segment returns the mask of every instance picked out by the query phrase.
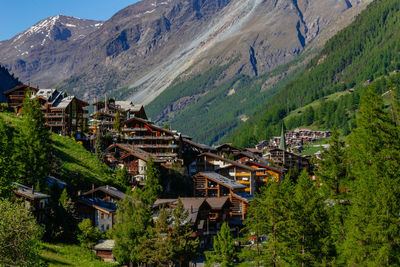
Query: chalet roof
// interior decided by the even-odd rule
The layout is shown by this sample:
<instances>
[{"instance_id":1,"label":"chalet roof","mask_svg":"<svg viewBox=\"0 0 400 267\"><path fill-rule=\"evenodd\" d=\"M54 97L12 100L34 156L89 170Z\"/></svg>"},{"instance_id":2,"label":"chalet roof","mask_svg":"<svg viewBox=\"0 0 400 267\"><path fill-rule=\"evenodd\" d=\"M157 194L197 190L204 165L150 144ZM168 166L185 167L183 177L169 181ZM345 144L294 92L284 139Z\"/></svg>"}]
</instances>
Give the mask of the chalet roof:
<instances>
[{"instance_id":1,"label":"chalet roof","mask_svg":"<svg viewBox=\"0 0 400 267\"><path fill-rule=\"evenodd\" d=\"M55 89L41 89L36 93L35 97L41 97L45 99L49 102L53 102L61 93L62 92L59 92Z\"/></svg>"},{"instance_id":2,"label":"chalet roof","mask_svg":"<svg viewBox=\"0 0 400 267\"><path fill-rule=\"evenodd\" d=\"M202 150L209 151L216 151L216 149L210 146L203 144L196 143L186 138L183 138L183 142L184 142L192 146Z\"/></svg>"},{"instance_id":3,"label":"chalet roof","mask_svg":"<svg viewBox=\"0 0 400 267\"><path fill-rule=\"evenodd\" d=\"M103 200L99 198L80 198L78 201L89 206L107 213L112 213L116 212L117 208L116 203L115 203L108 201Z\"/></svg>"},{"instance_id":4,"label":"chalet roof","mask_svg":"<svg viewBox=\"0 0 400 267\"><path fill-rule=\"evenodd\" d=\"M17 186L17 188L15 191L14 189L14 193L23 197L25 197L32 200L37 199L45 199L50 198L50 195L45 194L35 190L32 190L32 188L26 186L21 184L15 183L13 184Z\"/></svg>"},{"instance_id":5,"label":"chalet roof","mask_svg":"<svg viewBox=\"0 0 400 267\"><path fill-rule=\"evenodd\" d=\"M66 109L68 107L75 97L73 96L68 96L66 97L60 98L53 104L51 108L54 109Z\"/></svg>"},{"instance_id":6,"label":"chalet roof","mask_svg":"<svg viewBox=\"0 0 400 267\"><path fill-rule=\"evenodd\" d=\"M127 111L129 110L133 112L139 112L143 107L144 109L143 105L134 104L130 101L115 101L115 104L120 106L123 109Z\"/></svg>"},{"instance_id":7,"label":"chalet roof","mask_svg":"<svg viewBox=\"0 0 400 267\"><path fill-rule=\"evenodd\" d=\"M233 189L242 189L246 188L246 186L236 182L232 180L231 179L214 172L201 172L195 175L200 175L204 176L226 187Z\"/></svg>"},{"instance_id":8,"label":"chalet roof","mask_svg":"<svg viewBox=\"0 0 400 267\"><path fill-rule=\"evenodd\" d=\"M274 168L272 167L264 164L252 161L249 161L244 164L253 164L258 166L262 168L268 169L279 173L282 174L283 172L284 171L276 168Z\"/></svg>"},{"instance_id":9,"label":"chalet roof","mask_svg":"<svg viewBox=\"0 0 400 267\"><path fill-rule=\"evenodd\" d=\"M125 155L121 158L124 158L130 155L136 156L136 157L141 159L147 162L150 158L150 156L153 156L153 161L156 162L165 162L165 160L164 160L152 155L152 154L145 151L132 145L120 143L116 143L118 144L113 144L106 148L107 151L110 151L112 148L117 147L118 147L128 152L129 153Z\"/></svg>"},{"instance_id":10,"label":"chalet roof","mask_svg":"<svg viewBox=\"0 0 400 267\"><path fill-rule=\"evenodd\" d=\"M140 121L138 122L144 123L151 128L153 128L159 131L161 131L169 134L173 136L177 135L177 132L171 131L157 126L153 124L148 120L137 117L132 117L132 118L123 122L123 125L126 125L130 123L136 121Z\"/></svg>"},{"instance_id":11,"label":"chalet roof","mask_svg":"<svg viewBox=\"0 0 400 267\"><path fill-rule=\"evenodd\" d=\"M114 187L106 185L107 186L101 186L91 190L82 194L84 196L90 195L95 192L100 191L101 191L114 197L120 199L120 200L125 198L126 194L120 191Z\"/></svg>"},{"instance_id":12,"label":"chalet roof","mask_svg":"<svg viewBox=\"0 0 400 267\"><path fill-rule=\"evenodd\" d=\"M98 244L97 244L92 248L95 250L101 250L112 251L115 246L115 241L111 239L107 239L109 240L100 240Z\"/></svg>"},{"instance_id":13,"label":"chalet roof","mask_svg":"<svg viewBox=\"0 0 400 267\"><path fill-rule=\"evenodd\" d=\"M231 164L231 165L235 166L251 171L255 171L255 169L249 166L243 164L236 161L235 161L228 159L222 157L215 154L206 152L201 154L197 156L199 157L206 156L214 158ZM232 167L229 165L224 167L222 168L225 168Z\"/></svg>"},{"instance_id":14,"label":"chalet roof","mask_svg":"<svg viewBox=\"0 0 400 267\"><path fill-rule=\"evenodd\" d=\"M3 92L4 95L7 95L15 91L22 89L29 88L33 91L37 92L40 89L33 87L32 87L28 85L22 84L20 85L19 85L7 91Z\"/></svg>"},{"instance_id":15,"label":"chalet roof","mask_svg":"<svg viewBox=\"0 0 400 267\"><path fill-rule=\"evenodd\" d=\"M239 193L235 193L232 195L248 203L249 202L250 202L253 197L252 195L246 192L243 192Z\"/></svg>"},{"instance_id":16,"label":"chalet roof","mask_svg":"<svg viewBox=\"0 0 400 267\"><path fill-rule=\"evenodd\" d=\"M228 202L229 198L230 197L211 197L206 199L207 203L209 204L212 209L222 209L223 206Z\"/></svg>"},{"instance_id":17,"label":"chalet roof","mask_svg":"<svg viewBox=\"0 0 400 267\"><path fill-rule=\"evenodd\" d=\"M56 185L60 188L62 189L66 187L67 185L67 183L63 182L63 181L52 176L47 176L46 184L48 187L52 187L52 186Z\"/></svg>"},{"instance_id":18,"label":"chalet roof","mask_svg":"<svg viewBox=\"0 0 400 267\"><path fill-rule=\"evenodd\" d=\"M263 152L263 151L256 148L245 148L245 150L251 153L256 154L262 154Z\"/></svg>"},{"instance_id":19,"label":"chalet roof","mask_svg":"<svg viewBox=\"0 0 400 267\"><path fill-rule=\"evenodd\" d=\"M206 200L206 198L202 197L197 198L193 197L184 197L180 199L184 208L188 215L188 216L185 221L187 222L191 222L195 223L197 220L198 215L200 210L200 208L204 203ZM153 208L159 207L167 204L175 206L178 205L178 199L157 199L154 204ZM209 205L207 201L207 205Z\"/></svg>"}]
</instances>

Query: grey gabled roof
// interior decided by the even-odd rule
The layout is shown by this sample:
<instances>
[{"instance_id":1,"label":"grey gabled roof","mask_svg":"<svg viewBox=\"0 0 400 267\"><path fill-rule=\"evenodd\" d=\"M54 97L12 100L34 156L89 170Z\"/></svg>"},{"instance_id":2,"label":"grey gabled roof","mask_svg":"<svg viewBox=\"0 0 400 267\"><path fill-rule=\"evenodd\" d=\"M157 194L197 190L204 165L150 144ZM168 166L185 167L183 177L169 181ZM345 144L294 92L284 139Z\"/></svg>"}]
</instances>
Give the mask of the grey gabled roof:
<instances>
[{"instance_id":1,"label":"grey gabled roof","mask_svg":"<svg viewBox=\"0 0 400 267\"><path fill-rule=\"evenodd\" d=\"M226 177L214 172L201 172L196 175L201 175L205 176L210 179L229 188L234 189L242 189L247 188L246 186L236 182Z\"/></svg>"},{"instance_id":2,"label":"grey gabled roof","mask_svg":"<svg viewBox=\"0 0 400 267\"><path fill-rule=\"evenodd\" d=\"M78 201L82 203L85 203L86 205L91 206L97 209L100 209L107 212L112 213L116 212L117 208L116 203L108 201L103 200L98 198L80 198Z\"/></svg>"},{"instance_id":3,"label":"grey gabled roof","mask_svg":"<svg viewBox=\"0 0 400 267\"><path fill-rule=\"evenodd\" d=\"M45 194L35 190L32 190L32 188L26 186L21 184L15 183L14 184L17 188L15 191L14 190L15 194L28 198L32 200L35 199L43 199L50 198L50 195Z\"/></svg>"},{"instance_id":4,"label":"grey gabled roof","mask_svg":"<svg viewBox=\"0 0 400 267\"><path fill-rule=\"evenodd\" d=\"M92 193L97 191L101 191L112 196L121 200L125 198L126 194L118 190L114 187L106 185L107 186L101 186L84 193L83 195L86 196L92 194Z\"/></svg>"},{"instance_id":5,"label":"grey gabled roof","mask_svg":"<svg viewBox=\"0 0 400 267\"><path fill-rule=\"evenodd\" d=\"M98 244L97 244L92 248L95 250L107 250L112 251L115 246L115 241L111 239L106 239L108 240L100 240Z\"/></svg>"}]
</instances>

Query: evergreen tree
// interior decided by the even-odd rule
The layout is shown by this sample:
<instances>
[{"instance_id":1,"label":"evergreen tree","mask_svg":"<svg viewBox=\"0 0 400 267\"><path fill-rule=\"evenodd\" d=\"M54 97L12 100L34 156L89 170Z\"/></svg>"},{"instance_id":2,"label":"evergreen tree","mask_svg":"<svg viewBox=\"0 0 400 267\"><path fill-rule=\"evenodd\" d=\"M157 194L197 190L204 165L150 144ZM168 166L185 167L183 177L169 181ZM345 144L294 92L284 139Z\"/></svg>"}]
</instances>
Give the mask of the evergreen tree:
<instances>
[{"instance_id":1,"label":"evergreen tree","mask_svg":"<svg viewBox=\"0 0 400 267\"><path fill-rule=\"evenodd\" d=\"M113 125L114 130L118 132L118 133L121 132L121 117L120 112L118 109L116 112L115 119Z\"/></svg>"},{"instance_id":2,"label":"evergreen tree","mask_svg":"<svg viewBox=\"0 0 400 267\"><path fill-rule=\"evenodd\" d=\"M145 185L143 189L143 201L145 201L148 205L149 203L152 205L162 192L162 186L161 186L159 181L160 177L160 174L158 169L155 165L153 158L150 155L150 158L147 163L146 166L146 181Z\"/></svg>"},{"instance_id":3,"label":"evergreen tree","mask_svg":"<svg viewBox=\"0 0 400 267\"><path fill-rule=\"evenodd\" d=\"M0 198L7 198L11 196L13 187L11 182L15 181L16 172L12 158L13 152L15 148L14 145L13 135L14 133L11 127L8 126L0 116Z\"/></svg>"},{"instance_id":4,"label":"evergreen tree","mask_svg":"<svg viewBox=\"0 0 400 267\"><path fill-rule=\"evenodd\" d=\"M328 202L328 206L327 210L330 217L330 224L332 231L332 240L334 241L337 251L339 251L341 246L345 239L345 222L348 211L348 197L346 191L346 187L348 187L347 168L346 154L344 148L344 142L340 141L340 136L337 130L334 130L331 138L329 142L330 145L329 150L325 151L322 156L322 160L318 162L318 168L317 175L321 182Z\"/></svg>"},{"instance_id":5,"label":"evergreen tree","mask_svg":"<svg viewBox=\"0 0 400 267\"><path fill-rule=\"evenodd\" d=\"M18 168L19 180L26 185L30 186L38 184L44 185L45 181L45 176L48 174L50 165L49 155L50 149L50 134L45 125L45 121L37 98L31 99L30 91L28 91L24 100L22 109L23 123L19 135L17 139L16 150L14 157L14 160Z\"/></svg>"},{"instance_id":6,"label":"evergreen tree","mask_svg":"<svg viewBox=\"0 0 400 267\"><path fill-rule=\"evenodd\" d=\"M121 167L123 168L117 168L115 172L116 181L121 185L125 187L126 186L127 186L131 183L131 179L130 175L125 166Z\"/></svg>"},{"instance_id":7,"label":"evergreen tree","mask_svg":"<svg viewBox=\"0 0 400 267\"><path fill-rule=\"evenodd\" d=\"M124 199L118 202L117 221L114 227L115 248L113 252L117 260L122 264L130 264L131 266L135 263L140 263L142 258L139 254L141 248L140 244L146 239L151 238L152 234L153 224L151 206L154 204L147 201L146 194L140 188L135 188L133 194L128 193Z\"/></svg>"},{"instance_id":8,"label":"evergreen tree","mask_svg":"<svg viewBox=\"0 0 400 267\"><path fill-rule=\"evenodd\" d=\"M40 255L42 250L41 248L40 241L43 231L41 227L37 224L36 220L32 215L28 208L22 203L14 203L7 200L0 200L0 266L40 266Z\"/></svg>"},{"instance_id":9,"label":"evergreen tree","mask_svg":"<svg viewBox=\"0 0 400 267\"><path fill-rule=\"evenodd\" d=\"M161 208L158 213L158 217L153 230L153 233L150 238L142 238L138 247L138 253L137 258L142 262L148 264L154 264L158 266L166 265L170 265L173 261L173 251L171 239L171 232L170 228L171 222L171 213L169 209Z\"/></svg>"},{"instance_id":10,"label":"evergreen tree","mask_svg":"<svg viewBox=\"0 0 400 267\"><path fill-rule=\"evenodd\" d=\"M376 92L376 88L372 87L362 96L361 107L356 121L357 127L350 136L349 153L351 175L355 180L352 189L351 208L349 218L346 224L348 229L343 253L347 260L348 265L376 266L381 265L400 265L400 220L399 216L400 208L400 143L399 128L393 120L391 114L384 110L383 100Z\"/></svg>"},{"instance_id":11,"label":"evergreen tree","mask_svg":"<svg viewBox=\"0 0 400 267\"><path fill-rule=\"evenodd\" d=\"M327 259L330 249L330 230L328 216L326 211L323 197L310 179L309 175L306 170L303 170L294 189L294 194L291 199L287 199L290 203L290 207L287 211L288 219L285 228L288 240L287 251L282 255L284 259L292 265L297 266L309 266L325 264L331 260Z\"/></svg>"},{"instance_id":12,"label":"evergreen tree","mask_svg":"<svg viewBox=\"0 0 400 267\"><path fill-rule=\"evenodd\" d=\"M233 266L237 256L236 249L233 237L231 233L230 227L224 222L220 231L214 238L213 243L214 251L206 252L207 262L206 260L206 265L209 266L214 264L219 263L221 267Z\"/></svg>"},{"instance_id":13,"label":"evergreen tree","mask_svg":"<svg viewBox=\"0 0 400 267\"><path fill-rule=\"evenodd\" d=\"M182 266L188 266L190 261L194 259L197 255L197 250L199 242L198 240L191 237L193 233L192 229L193 227L193 223L187 221L188 216L188 212L184 210L184 208L181 200L179 197L177 206L172 213L173 227L171 231L171 237L170 239L173 258L173 262Z\"/></svg>"},{"instance_id":14,"label":"evergreen tree","mask_svg":"<svg viewBox=\"0 0 400 267\"><path fill-rule=\"evenodd\" d=\"M258 266L262 265L273 266L280 266L284 260L279 256L284 254L286 245L285 236L287 220L287 201L288 193L292 191L292 186L289 179L281 183L268 183L262 188L260 193L253 199L248 209L248 215L244 223L245 227L246 237L255 240L254 246L247 246L242 250L241 257L243 259L252 262ZM258 241L263 236L267 237L267 241L262 243Z\"/></svg>"},{"instance_id":15,"label":"evergreen tree","mask_svg":"<svg viewBox=\"0 0 400 267\"><path fill-rule=\"evenodd\" d=\"M89 248L93 247L100 239L102 235L100 231L97 227L92 226L92 223L90 219L86 218L87 219L84 219L78 224L79 232L77 237L80 242L82 246Z\"/></svg>"}]
</instances>

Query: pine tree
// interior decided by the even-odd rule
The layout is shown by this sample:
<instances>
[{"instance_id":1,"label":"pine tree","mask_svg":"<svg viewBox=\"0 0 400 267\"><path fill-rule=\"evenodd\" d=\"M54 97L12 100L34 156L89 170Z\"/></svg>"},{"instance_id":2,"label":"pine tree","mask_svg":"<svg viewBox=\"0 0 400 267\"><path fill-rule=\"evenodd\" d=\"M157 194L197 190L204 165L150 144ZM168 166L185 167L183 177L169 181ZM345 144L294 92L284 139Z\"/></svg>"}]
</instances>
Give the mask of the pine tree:
<instances>
[{"instance_id":1,"label":"pine tree","mask_svg":"<svg viewBox=\"0 0 400 267\"><path fill-rule=\"evenodd\" d=\"M171 245L173 260L174 263L179 264L179 266L187 266L191 260L195 259L197 255L197 250L199 242L198 240L191 237L193 233L192 229L193 223L187 221L188 216L188 212L184 210L184 208L181 200L179 197L177 206L174 210L172 214L173 226L171 233Z\"/></svg>"},{"instance_id":2,"label":"pine tree","mask_svg":"<svg viewBox=\"0 0 400 267\"><path fill-rule=\"evenodd\" d=\"M290 202L290 207L288 210L288 219L285 226L288 239L287 250L282 257L293 266L309 266L318 265L331 261L327 257L330 245L330 230L328 216L326 211L323 197L310 179L309 175L306 170L303 170L295 187L292 199L288 199Z\"/></svg>"},{"instance_id":3,"label":"pine tree","mask_svg":"<svg viewBox=\"0 0 400 267\"><path fill-rule=\"evenodd\" d=\"M383 100L376 92L375 87L370 87L368 91L363 95L360 110L356 121L357 127L350 136L349 153L351 175L355 180L352 190L351 207L349 218L346 224L348 228L343 253L347 260L348 265L376 266L381 265L400 265L400 259L400 176L400 132L390 113L384 110Z\"/></svg>"},{"instance_id":4,"label":"pine tree","mask_svg":"<svg viewBox=\"0 0 400 267\"><path fill-rule=\"evenodd\" d=\"M328 202L328 206L327 210L330 217L330 223L332 231L332 240L334 241L337 251L339 251L345 239L345 222L348 212L348 196L345 188L348 187L347 166L346 154L344 148L344 142L340 141L340 136L337 130L334 130L331 138L329 142L330 145L329 150L325 151L322 156L322 160L318 162L318 168L317 175L319 178L326 197Z\"/></svg>"},{"instance_id":5,"label":"pine tree","mask_svg":"<svg viewBox=\"0 0 400 267\"><path fill-rule=\"evenodd\" d=\"M231 233L230 227L224 222L220 231L214 238L213 243L214 251L205 252L207 259L206 263L207 267L216 263L220 263L220 266L223 267L233 266L237 256L236 249L233 237Z\"/></svg>"},{"instance_id":6,"label":"pine tree","mask_svg":"<svg viewBox=\"0 0 400 267\"><path fill-rule=\"evenodd\" d=\"M45 181L45 176L48 174L50 166L49 154L50 150L50 134L48 129L46 128L43 114L40 109L40 105L37 98L31 99L30 91L28 91L24 100L22 110L23 122L16 144L16 151L14 157L18 170L19 180L23 183L29 186L35 185L39 182L40 185L44 185Z\"/></svg>"},{"instance_id":7,"label":"pine tree","mask_svg":"<svg viewBox=\"0 0 400 267\"><path fill-rule=\"evenodd\" d=\"M255 242L254 246L246 246L242 251L241 258L251 262L254 262L256 266L264 265L271 266L279 266L283 261L280 255L284 254L286 248L285 234L286 230L285 226L288 220L287 211L287 204L288 193L292 191L292 186L289 179L281 183L268 183L262 188L260 193L253 199L248 209L248 214L244 224L247 238L252 238ZM263 236L267 237L267 241L262 243L258 241Z\"/></svg>"},{"instance_id":8,"label":"pine tree","mask_svg":"<svg viewBox=\"0 0 400 267\"><path fill-rule=\"evenodd\" d=\"M117 182L122 186L127 186L131 183L131 179L130 175L125 166L121 167L123 168L117 168L115 172L115 177Z\"/></svg>"},{"instance_id":9,"label":"pine tree","mask_svg":"<svg viewBox=\"0 0 400 267\"><path fill-rule=\"evenodd\" d=\"M163 188L160 184L159 180L160 178L160 174L158 168L155 166L153 158L150 155L150 158L147 163L146 166L146 181L145 185L143 189L143 197L145 202L153 204L156 199L158 198L161 193Z\"/></svg>"},{"instance_id":10,"label":"pine tree","mask_svg":"<svg viewBox=\"0 0 400 267\"><path fill-rule=\"evenodd\" d=\"M0 116L0 198L7 198L11 196L13 187L11 182L15 181L16 172L13 161L11 156L14 154L14 142L13 137L14 133L11 127L8 126Z\"/></svg>"},{"instance_id":11,"label":"pine tree","mask_svg":"<svg viewBox=\"0 0 400 267\"><path fill-rule=\"evenodd\" d=\"M115 119L113 125L114 130L118 132L118 133L121 132L121 115L119 110L116 111Z\"/></svg>"}]
</instances>

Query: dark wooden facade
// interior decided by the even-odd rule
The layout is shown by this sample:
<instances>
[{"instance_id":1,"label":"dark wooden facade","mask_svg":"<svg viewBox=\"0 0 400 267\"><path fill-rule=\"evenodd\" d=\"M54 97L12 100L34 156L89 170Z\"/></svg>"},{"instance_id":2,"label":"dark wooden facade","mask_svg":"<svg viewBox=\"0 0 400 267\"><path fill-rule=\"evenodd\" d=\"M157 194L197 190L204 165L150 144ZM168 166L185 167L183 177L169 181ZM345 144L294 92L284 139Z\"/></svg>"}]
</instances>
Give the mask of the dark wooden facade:
<instances>
[{"instance_id":1,"label":"dark wooden facade","mask_svg":"<svg viewBox=\"0 0 400 267\"><path fill-rule=\"evenodd\" d=\"M19 112L23 104L23 101L28 91L31 91L32 95L33 95L39 91L39 89L37 88L31 87L28 85L22 84L5 92L4 93L4 94L7 98L8 107L16 109L17 112Z\"/></svg>"}]
</instances>

